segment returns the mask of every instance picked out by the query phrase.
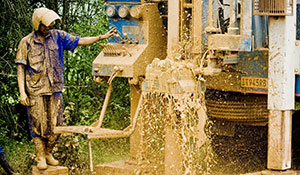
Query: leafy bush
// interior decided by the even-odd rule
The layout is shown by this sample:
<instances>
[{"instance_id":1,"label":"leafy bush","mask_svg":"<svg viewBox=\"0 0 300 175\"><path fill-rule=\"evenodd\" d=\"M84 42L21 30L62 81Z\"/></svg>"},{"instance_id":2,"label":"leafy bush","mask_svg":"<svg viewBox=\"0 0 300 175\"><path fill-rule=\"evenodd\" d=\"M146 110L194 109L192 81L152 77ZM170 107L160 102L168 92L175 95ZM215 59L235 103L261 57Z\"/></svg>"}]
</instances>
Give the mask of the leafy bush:
<instances>
[{"instance_id":1,"label":"leafy bush","mask_svg":"<svg viewBox=\"0 0 300 175\"><path fill-rule=\"evenodd\" d=\"M65 134L64 136L60 138L60 141L56 146L53 151L55 152L54 157L58 159L60 163L61 167L62 166L68 167L70 174L87 174L88 172L88 159L83 156L84 152L83 145L81 145L81 142L83 142L82 138L77 136L78 135L70 134Z\"/></svg>"},{"instance_id":2,"label":"leafy bush","mask_svg":"<svg viewBox=\"0 0 300 175\"><path fill-rule=\"evenodd\" d=\"M0 90L0 126L1 130L0 134L0 138L8 137L16 139L21 140L28 135L26 131L26 117L24 109L19 104L19 96L18 92L16 70L16 66L14 62L18 44L22 37L23 37L30 33L32 29L31 24L31 16L32 6L30 3L26 3L22 0L7 0L1 2L0 23L0 82L1 83ZM6 139L3 139L1 143L3 145Z\"/></svg>"},{"instance_id":3,"label":"leafy bush","mask_svg":"<svg viewBox=\"0 0 300 175\"><path fill-rule=\"evenodd\" d=\"M27 174L31 174L32 166L36 164L35 161L34 147L33 142L27 141L17 141L13 139L6 138L5 145L2 145L2 146L6 153L6 156L10 163L13 169L23 175ZM4 174L4 170L0 167L0 174Z\"/></svg>"}]
</instances>

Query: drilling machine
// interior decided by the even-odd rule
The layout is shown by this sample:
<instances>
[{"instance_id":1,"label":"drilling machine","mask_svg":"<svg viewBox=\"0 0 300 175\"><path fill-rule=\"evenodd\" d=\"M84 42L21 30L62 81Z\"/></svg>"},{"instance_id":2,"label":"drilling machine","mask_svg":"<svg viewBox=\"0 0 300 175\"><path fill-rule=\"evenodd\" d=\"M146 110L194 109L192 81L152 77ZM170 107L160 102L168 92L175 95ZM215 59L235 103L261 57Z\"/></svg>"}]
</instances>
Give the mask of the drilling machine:
<instances>
[{"instance_id":1,"label":"drilling machine","mask_svg":"<svg viewBox=\"0 0 300 175\"><path fill-rule=\"evenodd\" d=\"M268 126L268 169L281 170L287 170L291 168L291 114L294 109L295 96L300 96L299 62L300 16L300 5L299 1L285 0L176 0L171 1L161 0L106 0L105 6L110 28L115 27L118 31L113 38L109 39L108 44L102 45L103 49L93 63L93 72L94 80L98 82L104 77L110 77L109 81L108 100L112 89L111 82L115 76L129 78L131 102L131 120L132 124L129 130L120 131L104 130L95 129L95 126L100 127L105 113L104 109L98 122L90 127L84 127L77 129L58 128L60 133L73 132L86 133L90 139L125 137L130 136L130 161L99 165L96 169L97 174L137 174L134 170L138 163L132 163L137 159L141 141L143 137L143 116L139 116L139 111L142 107L142 99L143 93L152 92L171 94L170 96L182 96L187 93L192 94L191 98L199 97L195 94L204 94L205 106L199 107L197 130L188 134L196 135L198 140L205 140L204 123L208 120L213 120L216 134L233 136L236 125ZM163 174L192 174L187 167L183 167L186 160L176 137L182 138L184 134L174 135L176 126L165 127L164 148L165 156ZM182 121L177 119L183 116L177 113L176 125ZM198 146L202 146L205 141L200 141Z\"/></svg>"},{"instance_id":2,"label":"drilling machine","mask_svg":"<svg viewBox=\"0 0 300 175\"><path fill-rule=\"evenodd\" d=\"M105 0L105 10L108 17L109 29L115 28L115 33L113 37L109 39L107 44L101 44L102 51L93 62L92 73L93 77L96 82L102 82L104 78L107 80L108 88L99 119L90 126L68 126L56 127L54 132L59 133L78 133L87 135L89 148L90 166L90 170L98 174L102 173L102 166L96 167L96 171L93 165L91 140L96 139L101 139L130 137L130 159L136 160L139 142L141 138L141 134L137 124L138 109L141 105L141 85L145 74L146 66L151 63L154 58L165 58L167 45L166 22L166 11L167 5L166 1L156 0ZM123 130L116 130L101 128L102 124L112 91L113 91L112 82L115 77L119 77L128 78L130 86L130 106L131 124ZM115 174L111 172L109 174Z\"/></svg>"},{"instance_id":3,"label":"drilling machine","mask_svg":"<svg viewBox=\"0 0 300 175\"><path fill-rule=\"evenodd\" d=\"M121 77L125 77L129 79L130 89L131 119L132 123L136 119L139 106L141 105L141 84L145 74L146 66L151 63L154 58L166 58L166 44L167 40L166 29L163 23L165 13L166 3L159 1L125 0L107 0L105 4L106 13L109 18L109 28L115 27L117 31L113 38L109 39L108 44L103 45L103 50L93 62L93 75L96 82L102 77L107 76L113 77L115 71L119 72L117 76ZM141 134L137 126L130 138L130 158L135 160L137 155L139 142Z\"/></svg>"}]
</instances>

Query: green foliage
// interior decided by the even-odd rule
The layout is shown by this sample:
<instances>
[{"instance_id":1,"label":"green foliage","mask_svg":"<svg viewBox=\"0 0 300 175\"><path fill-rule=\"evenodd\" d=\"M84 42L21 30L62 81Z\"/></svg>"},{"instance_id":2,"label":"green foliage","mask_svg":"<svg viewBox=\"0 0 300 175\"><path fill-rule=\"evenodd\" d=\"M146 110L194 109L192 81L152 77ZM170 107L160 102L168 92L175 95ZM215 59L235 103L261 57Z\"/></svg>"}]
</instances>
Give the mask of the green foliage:
<instances>
[{"instance_id":1,"label":"green foliage","mask_svg":"<svg viewBox=\"0 0 300 175\"><path fill-rule=\"evenodd\" d=\"M104 82L100 84L92 83L89 88L77 89L79 88L70 89L70 95L66 96L65 100L68 101L65 110L65 119L71 123L68 125L89 125L98 120L99 118L105 96L107 88ZM129 116L130 118L129 110L130 100L128 90L129 85L128 84L127 79L117 79L113 84L115 88L112 93L109 105L105 116L103 125L105 127L117 129L122 129L129 125Z\"/></svg>"},{"instance_id":2,"label":"green foliage","mask_svg":"<svg viewBox=\"0 0 300 175\"><path fill-rule=\"evenodd\" d=\"M84 142L84 140L79 140L82 139L82 138L72 134L65 134L64 136L60 138L60 142L59 143L54 149L54 157L58 159L59 161L61 166L69 167L68 168L71 174L86 174L88 171L88 159L83 157L82 155L84 154L83 150L83 145L79 143Z\"/></svg>"},{"instance_id":3,"label":"green foliage","mask_svg":"<svg viewBox=\"0 0 300 175\"><path fill-rule=\"evenodd\" d=\"M5 146L2 145L6 153L6 157L8 158L10 164L15 171L20 172L21 175L24 175L31 174L32 167L35 163L35 159L34 148L33 142L27 141L22 141L22 142L14 140L15 139L6 138L5 145ZM0 170L0 175L5 174L3 169L1 167Z\"/></svg>"},{"instance_id":4,"label":"green foliage","mask_svg":"<svg viewBox=\"0 0 300 175\"><path fill-rule=\"evenodd\" d=\"M1 127L0 137L12 137L16 139L21 140L26 134L26 117L25 113L24 108L20 108L19 101L19 97L17 84L16 71L16 66L14 63L15 56L17 49L18 44L22 37L26 36L27 34L31 32L31 15L32 7L31 3L27 2L23 0L7 0L1 1L0 24L0 83L0 129ZM5 140L1 143L4 144Z\"/></svg>"}]
</instances>

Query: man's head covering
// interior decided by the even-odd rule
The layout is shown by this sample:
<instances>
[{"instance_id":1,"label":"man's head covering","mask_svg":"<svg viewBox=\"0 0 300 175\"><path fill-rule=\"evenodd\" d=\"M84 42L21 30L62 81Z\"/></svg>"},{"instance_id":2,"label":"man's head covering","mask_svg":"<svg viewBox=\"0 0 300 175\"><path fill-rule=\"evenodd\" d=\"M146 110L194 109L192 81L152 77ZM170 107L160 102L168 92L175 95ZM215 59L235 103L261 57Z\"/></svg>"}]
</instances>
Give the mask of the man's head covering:
<instances>
[{"instance_id":1,"label":"man's head covering","mask_svg":"<svg viewBox=\"0 0 300 175\"><path fill-rule=\"evenodd\" d=\"M56 21L55 20L59 19L61 22L61 19L55 11L54 13L54 11L44 7L40 7L42 8L36 8L32 16L32 23L35 31L37 31L39 28L40 23L44 24L46 26L51 26L49 25Z\"/></svg>"}]
</instances>

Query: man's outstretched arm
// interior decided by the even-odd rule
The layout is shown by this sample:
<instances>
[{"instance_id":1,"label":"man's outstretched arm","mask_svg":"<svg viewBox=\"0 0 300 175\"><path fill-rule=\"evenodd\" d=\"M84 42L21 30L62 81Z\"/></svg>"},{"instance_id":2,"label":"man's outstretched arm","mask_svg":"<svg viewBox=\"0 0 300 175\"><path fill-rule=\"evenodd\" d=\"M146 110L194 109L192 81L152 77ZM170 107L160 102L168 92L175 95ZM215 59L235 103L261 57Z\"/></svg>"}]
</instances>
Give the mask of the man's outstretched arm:
<instances>
[{"instance_id":1,"label":"man's outstretched arm","mask_svg":"<svg viewBox=\"0 0 300 175\"><path fill-rule=\"evenodd\" d=\"M94 37L83 37L79 39L78 44L80 46L88 45L98 42L98 41L112 37L115 31L115 28L111 29L110 31L103 35L101 35Z\"/></svg>"}]
</instances>

